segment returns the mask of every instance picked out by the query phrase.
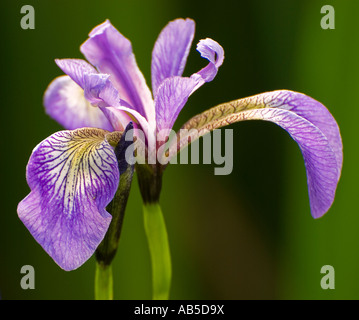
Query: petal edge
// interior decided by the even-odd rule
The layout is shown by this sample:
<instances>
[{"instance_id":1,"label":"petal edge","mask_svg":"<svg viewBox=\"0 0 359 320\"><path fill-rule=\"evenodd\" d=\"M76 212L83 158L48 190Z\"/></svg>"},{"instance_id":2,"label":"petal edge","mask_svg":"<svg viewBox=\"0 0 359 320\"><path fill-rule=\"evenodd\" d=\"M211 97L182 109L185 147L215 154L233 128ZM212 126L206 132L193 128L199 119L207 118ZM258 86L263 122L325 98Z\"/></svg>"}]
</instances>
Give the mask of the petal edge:
<instances>
[{"instance_id":1,"label":"petal edge","mask_svg":"<svg viewBox=\"0 0 359 320\"><path fill-rule=\"evenodd\" d=\"M19 217L36 240L63 270L73 270L82 265L93 253L105 235L111 220L111 216L105 209L107 205L112 199L117 189L119 178L117 162L113 149L107 141L106 136L109 132L99 129L87 128L70 131L61 131L52 135L40 143L34 150L30 158L27 168L27 180L31 191L29 195L19 203L18 208Z\"/></svg>"},{"instance_id":2,"label":"petal edge","mask_svg":"<svg viewBox=\"0 0 359 320\"><path fill-rule=\"evenodd\" d=\"M279 91L268 92L222 104L208 110L190 119L182 128L192 132L191 137L192 141L213 130L237 122L245 120L260 120L271 121L285 129L298 144L302 152L306 168L311 211L314 218L319 218L327 212L333 203L337 186L340 178L342 166L342 142L338 124L323 104L304 94L287 90L277 90ZM172 155L174 147L180 150L189 143L186 135L181 136L179 132L170 147ZM196 134L190 129L197 129Z\"/></svg>"}]
</instances>

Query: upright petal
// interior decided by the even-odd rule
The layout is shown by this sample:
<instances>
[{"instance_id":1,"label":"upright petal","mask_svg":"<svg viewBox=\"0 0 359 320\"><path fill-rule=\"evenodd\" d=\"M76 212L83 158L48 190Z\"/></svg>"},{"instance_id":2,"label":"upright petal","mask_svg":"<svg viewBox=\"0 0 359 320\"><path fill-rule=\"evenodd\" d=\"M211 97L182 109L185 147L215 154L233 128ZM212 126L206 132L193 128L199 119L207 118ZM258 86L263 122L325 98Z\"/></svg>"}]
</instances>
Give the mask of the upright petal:
<instances>
[{"instance_id":1,"label":"upright petal","mask_svg":"<svg viewBox=\"0 0 359 320\"><path fill-rule=\"evenodd\" d=\"M112 131L113 129L112 125L103 113L100 108L92 106L90 102L85 98L83 89L68 76L61 76L54 79L47 88L44 97L44 104L46 113L59 123L66 129L72 130L84 127L91 127L100 128L105 130Z\"/></svg>"},{"instance_id":2,"label":"upright petal","mask_svg":"<svg viewBox=\"0 0 359 320\"><path fill-rule=\"evenodd\" d=\"M116 158L113 148L110 144L114 145L120 140L120 133L110 133L104 130L91 128L84 128L72 131L61 131L54 134L43 141L34 149L27 166L27 179L31 192L18 206L18 215L35 239L62 269L71 270L78 268L91 256L105 235L111 220L111 215L104 209L112 199L117 189L119 181L119 172Z\"/></svg>"},{"instance_id":3,"label":"upright petal","mask_svg":"<svg viewBox=\"0 0 359 320\"><path fill-rule=\"evenodd\" d=\"M161 84L157 90L157 93L155 97L155 104L157 127L157 131L165 129L170 130L174 124L177 118L179 113L185 104L190 95L206 82L212 81L216 75L219 68L223 62L224 56L223 48L215 41L209 38L200 41L197 48L201 55L203 57L209 60L209 64L197 73L193 74L190 78L186 77L174 77L166 78Z\"/></svg>"},{"instance_id":4,"label":"upright petal","mask_svg":"<svg viewBox=\"0 0 359 320\"><path fill-rule=\"evenodd\" d=\"M198 82L191 78L181 77L172 77L164 80L158 89L158 93L155 98L156 118L157 130L158 132L162 131L162 134L165 136L167 130L171 130L177 118L179 113L187 101L189 96L197 84ZM162 140L164 137L158 137Z\"/></svg>"},{"instance_id":5,"label":"upright petal","mask_svg":"<svg viewBox=\"0 0 359 320\"><path fill-rule=\"evenodd\" d=\"M176 19L168 24L161 32L155 44L152 54L151 77L152 75L152 90L155 97L157 94L157 90L161 83L167 78L174 76L181 76L184 70L187 59L194 35L195 29L195 22L190 19Z\"/></svg>"},{"instance_id":6,"label":"upright petal","mask_svg":"<svg viewBox=\"0 0 359 320\"><path fill-rule=\"evenodd\" d=\"M89 62L98 68L100 72L111 74L111 80L120 94L121 98L127 102L136 110L150 122L154 122L155 117L152 96L143 76L138 67L132 50L132 46L129 40L116 30L107 19L104 23L94 28L89 35L89 39L81 45L81 50Z\"/></svg>"},{"instance_id":7,"label":"upright petal","mask_svg":"<svg viewBox=\"0 0 359 320\"><path fill-rule=\"evenodd\" d=\"M245 120L263 120L273 122L285 129L298 144L303 154L307 175L308 189L312 216L317 219L327 212L333 203L337 186L341 173L343 157L342 150L342 141L337 123L326 107L317 101L303 94L285 90L281 90L266 93L222 104L192 118L182 128L184 132L191 132L191 141L215 129L237 122ZM170 148L176 147L178 151L188 144L188 135L182 134L178 132L177 147L173 143ZM191 129L196 129L198 134L194 135Z\"/></svg>"}]
</instances>

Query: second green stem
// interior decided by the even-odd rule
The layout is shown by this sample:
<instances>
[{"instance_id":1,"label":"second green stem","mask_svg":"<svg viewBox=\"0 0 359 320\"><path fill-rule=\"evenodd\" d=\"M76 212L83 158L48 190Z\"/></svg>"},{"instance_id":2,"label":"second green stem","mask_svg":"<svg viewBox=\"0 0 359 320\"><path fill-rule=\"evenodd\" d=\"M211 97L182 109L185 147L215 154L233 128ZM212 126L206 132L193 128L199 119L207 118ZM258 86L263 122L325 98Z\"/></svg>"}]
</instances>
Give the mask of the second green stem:
<instances>
[{"instance_id":1,"label":"second green stem","mask_svg":"<svg viewBox=\"0 0 359 320\"><path fill-rule=\"evenodd\" d=\"M166 227L161 208L159 203L148 203L143 205L144 217L144 224L151 257L152 270L153 300L167 300L169 296L172 272L170 252Z\"/></svg>"}]
</instances>

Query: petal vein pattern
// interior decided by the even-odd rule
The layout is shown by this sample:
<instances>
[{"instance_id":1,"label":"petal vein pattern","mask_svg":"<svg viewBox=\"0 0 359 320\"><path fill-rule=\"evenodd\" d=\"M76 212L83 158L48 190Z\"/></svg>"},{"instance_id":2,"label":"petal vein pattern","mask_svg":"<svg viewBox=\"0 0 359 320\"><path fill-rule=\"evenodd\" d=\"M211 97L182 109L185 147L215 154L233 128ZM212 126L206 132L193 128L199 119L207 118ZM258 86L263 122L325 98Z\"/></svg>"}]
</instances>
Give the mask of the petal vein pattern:
<instances>
[{"instance_id":1,"label":"petal vein pattern","mask_svg":"<svg viewBox=\"0 0 359 320\"><path fill-rule=\"evenodd\" d=\"M105 209L117 190L119 179L119 174L116 158L112 147L106 139L107 131L93 128L84 128L73 131L62 131L54 134L39 144L34 150L27 168L27 180L32 192L18 205L18 212L19 216L34 237L55 261L65 270L72 270L78 267L90 257L104 236L111 220L111 216Z\"/></svg>"},{"instance_id":2,"label":"petal vein pattern","mask_svg":"<svg viewBox=\"0 0 359 320\"><path fill-rule=\"evenodd\" d=\"M173 155L173 148L177 148L178 151L185 147L188 143L213 130L233 123L245 120L263 120L272 122L285 129L298 144L302 152L306 168L311 211L314 218L319 218L328 211L334 200L336 189L341 173L343 158L341 137L337 123L324 105L310 97L300 93L287 90L280 90L269 92L219 105L200 114L189 120L182 128L186 134L177 133L177 139L172 142L170 149ZM195 133L188 138L192 128Z\"/></svg>"}]
</instances>

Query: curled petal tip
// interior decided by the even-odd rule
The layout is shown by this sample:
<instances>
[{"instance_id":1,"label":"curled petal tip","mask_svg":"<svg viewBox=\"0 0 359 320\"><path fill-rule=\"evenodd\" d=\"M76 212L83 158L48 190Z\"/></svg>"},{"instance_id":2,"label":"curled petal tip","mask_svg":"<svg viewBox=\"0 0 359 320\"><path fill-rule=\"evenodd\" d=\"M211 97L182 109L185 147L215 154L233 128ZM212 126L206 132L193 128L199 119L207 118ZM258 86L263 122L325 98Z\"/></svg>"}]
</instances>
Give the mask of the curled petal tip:
<instances>
[{"instance_id":1,"label":"curled petal tip","mask_svg":"<svg viewBox=\"0 0 359 320\"><path fill-rule=\"evenodd\" d=\"M209 62L209 64L197 73L203 78L203 81L208 82L212 81L216 75L220 66L223 64L224 58L224 51L221 45L215 41L209 38L207 38L199 41L197 45L197 49L200 53L202 57L207 59Z\"/></svg>"},{"instance_id":2,"label":"curled petal tip","mask_svg":"<svg viewBox=\"0 0 359 320\"><path fill-rule=\"evenodd\" d=\"M218 69L223 63L224 59L224 50L222 46L217 42L210 38L206 38L199 41L197 45L197 49L201 54L201 56L205 58L215 65Z\"/></svg>"}]
</instances>

